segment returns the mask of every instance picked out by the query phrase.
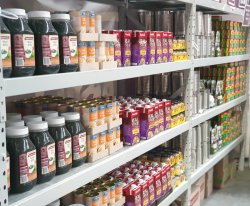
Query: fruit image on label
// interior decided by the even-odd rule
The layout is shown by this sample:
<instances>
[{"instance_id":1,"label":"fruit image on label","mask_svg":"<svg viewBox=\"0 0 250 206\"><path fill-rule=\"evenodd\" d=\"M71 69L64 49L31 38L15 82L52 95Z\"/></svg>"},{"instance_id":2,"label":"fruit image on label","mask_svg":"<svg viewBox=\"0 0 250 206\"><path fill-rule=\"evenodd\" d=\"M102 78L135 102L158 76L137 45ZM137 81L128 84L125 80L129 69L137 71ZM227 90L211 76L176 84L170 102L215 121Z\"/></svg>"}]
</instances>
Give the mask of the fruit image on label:
<instances>
[{"instance_id":1,"label":"fruit image on label","mask_svg":"<svg viewBox=\"0 0 250 206\"><path fill-rule=\"evenodd\" d=\"M35 60L34 41L34 35L22 34L15 34L14 37L14 47L15 65L16 67L31 66L35 66Z\"/></svg>"},{"instance_id":2,"label":"fruit image on label","mask_svg":"<svg viewBox=\"0 0 250 206\"><path fill-rule=\"evenodd\" d=\"M58 157L58 167L63 167L67 165L72 163L72 153L71 138L67 138L67 139L59 141L58 141L57 145L58 143L57 159Z\"/></svg>"},{"instance_id":3,"label":"fruit image on label","mask_svg":"<svg viewBox=\"0 0 250 206\"><path fill-rule=\"evenodd\" d=\"M64 140L64 144L65 154L66 161L68 160L66 159L71 159L72 151L71 138L68 138Z\"/></svg>"},{"instance_id":4,"label":"fruit image on label","mask_svg":"<svg viewBox=\"0 0 250 206\"><path fill-rule=\"evenodd\" d=\"M54 143L47 146L45 146L40 149L41 155L41 173L42 175L47 174L56 170L56 165L55 160L56 162L55 155L55 145Z\"/></svg>"},{"instance_id":5,"label":"fruit image on label","mask_svg":"<svg viewBox=\"0 0 250 206\"><path fill-rule=\"evenodd\" d=\"M1 47L2 63L4 68L11 67L11 43L10 34L0 34Z\"/></svg>"},{"instance_id":6,"label":"fruit image on label","mask_svg":"<svg viewBox=\"0 0 250 206\"><path fill-rule=\"evenodd\" d=\"M37 178L36 161L36 150L34 150L20 155L19 157L20 175L20 184L24 184L31 181L35 180Z\"/></svg>"},{"instance_id":7,"label":"fruit image on label","mask_svg":"<svg viewBox=\"0 0 250 206\"><path fill-rule=\"evenodd\" d=\"M73 136L73 160L77 160L82 158L86 156L86 133L83 133Z\"/></svg>"}]
</instances>

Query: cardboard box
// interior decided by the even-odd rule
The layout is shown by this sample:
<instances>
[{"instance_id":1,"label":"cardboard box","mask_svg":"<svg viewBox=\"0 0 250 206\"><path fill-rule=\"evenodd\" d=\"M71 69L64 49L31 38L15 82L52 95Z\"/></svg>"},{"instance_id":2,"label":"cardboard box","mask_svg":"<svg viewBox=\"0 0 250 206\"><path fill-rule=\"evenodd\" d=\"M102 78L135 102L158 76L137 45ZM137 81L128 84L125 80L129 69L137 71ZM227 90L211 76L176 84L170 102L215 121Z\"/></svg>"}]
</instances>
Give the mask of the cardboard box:
<instances>
[{"instance_id":1,"label":"cardboard box","mask_svg":"<svg viewBox=\"0 0 250 206\"><path fill-rule=\"evenodd\" d=\"M229 166L229 157L228 155L222 159L216 166L215 164L214 171L214 175L213 180L214 188L218 189L222 189L229 178L230 177Z\"/></svg>"},{"instance_id":2,"label":"cardboard box","mask_svg":"<svg viewBox=\"0 0 250 206\"><path fill-rule=\"evenodd\" d=\"M191 196L190 200L190 204L188 205L193 206L200 206L201 201L200 200L200 187L198 186L194 186L196 185L192 186Z\"/></svg>"},{"instance_id":3,"label":"cardboard box","mask_svg":"<svg viewBox=\"0 0 250 206\"><path fill-rule=\"evenodd\" d=\"M205 175L201 177L195 184L196 187L197 185L200 189L200 201L202 202L204 200L205 194Z\"/></svg>"},{"instance_id":4,"label":"cardboard box","mask_svg":"<svg viewBox=\"0 0 250 206\"><path fill-rule=\"evenodd\" d=\"M211 170L206 173L205 178L205 198L206 198L210 196L213 190L213 170L214 172L213 167Z\"/></svg>"}]
</instances>

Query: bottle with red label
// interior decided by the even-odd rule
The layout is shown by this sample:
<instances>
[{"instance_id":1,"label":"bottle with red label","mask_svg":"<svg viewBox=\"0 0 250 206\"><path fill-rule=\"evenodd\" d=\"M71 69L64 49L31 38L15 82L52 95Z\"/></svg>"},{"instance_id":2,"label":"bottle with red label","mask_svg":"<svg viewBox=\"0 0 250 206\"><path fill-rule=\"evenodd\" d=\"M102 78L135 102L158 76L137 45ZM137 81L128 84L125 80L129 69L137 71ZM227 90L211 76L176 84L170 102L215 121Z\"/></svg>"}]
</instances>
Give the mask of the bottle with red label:
<instances>
[{"instance_id":1,"label":"bottle with red label","mask_svg":"<svg viewBox=\"0 0 250 206\"><path fill-rule=\"evenodd\" d=\"M50 117L45 119L48 123L49 128L49 132L53 139L54 139L56 148L56 175L58 175L63 174L68 172L72 166L72 139L70 134L65 125L65 118L61 116L59 117Z\"/></svg>"},{"instance_id":2,"label":"bottle with red label","mask_svg":"<svg viewBox=\"0 0 250 206\"><path fill-rule=\"evenodd\" d=\"M82 165L86 160L87 159L86 142L86 132L80 120L80 114L76 112L70 112L61 114L65 119L66 123L66 126L72 137L72 147L73 159L72 166L75 167Z\"/></svg>"},{"instance_id":3,"label":"bottle with red label","mask_svg":"<svg viewBox=\"0 0 250 206\"><path fill-rule=\"evenodd\" d=\"M10 168L11 174L10 176L11 192L18 193L25 192L33 188L37 181L37 168L36 153L36 149L29 137L28 127L22 126L18 126L14 127L6 127L7 145L7 149L10 155Z\"/></svg>"},{"instance_id":4,"label":"bottle with red label","mask_svg":"<svg viewBox=\"0 0 250 206\"><path fill-rule=\"evenodd\" d=\"M35 70L35 54L34 39L34 35L31 29L28 24L27 16L26 15L25 10L21 9L16 9L13 8L9 9L5 9L5 10L14 14L18 16L18 18L16 19L9 19L5 18L3 19L10 32L11 36L11 42L12 64L12 72L11 77L31 76L34 74ZM8 62L3 61L6 63L10 64L9 60ZM6 48L7 50L7 45Z\"/></svg>"},{"instance_id":5,"label":"bottle with red label","mask_svg":"<svg viewBox=\"0 0 250 206\"><path fill-rule=\"evenodd\" d=\"M2 58L3 76L5 78L7 78L11 76L12 69L11 56L11 38L10 33L7 27L4 23L1 17L0 18L0 26L1 30L0 35L1 52Z\"/></svg>"},{"instance_id":6,"label":"bottle with red label","mask_svg":"<svg viewBox=\"0 0 250 206\"><path fill-rule=\"evenodd\" d=\"M59 57L59 39L58 34L53 25L52 25L50 12L46 11L30 11L32 12L28 12L29 22L29 24L35 35L36 60L36 74L40 75L45 74L51 74L58 73L60 68Z\"/></svg>"},{"instance_id":7,"label":"bottle with red label","mask_svg":"<svg viewBox=\"0 0 250 206\"><path fill-rule=\"evenodd\" d=\"M60 63L60 73L69 72L74 72L78 70L78 57L77 40L77 36L75 31L71 23L69 14L59 13L57 14L52 14L51 17L53 26L54 26L58 33L59 37L59 43Z\"/></svg>"},{"instance_id":8,"label":"bottle with red label","mask_svg":"<svg viewBox=\"0 0 250 206\"><path fill-rule=\"evenodd\" d=\"M37 150L37 176L38 174L37 181L39 183L43 183L49 181L55 176L56 172L56 167L55 146L55 142L51 136L48 131L48 123L44 121L40 121L36 122L28 122L27 125L29 129L30 134L30 138Z\"/></svg>"}]
</instances>

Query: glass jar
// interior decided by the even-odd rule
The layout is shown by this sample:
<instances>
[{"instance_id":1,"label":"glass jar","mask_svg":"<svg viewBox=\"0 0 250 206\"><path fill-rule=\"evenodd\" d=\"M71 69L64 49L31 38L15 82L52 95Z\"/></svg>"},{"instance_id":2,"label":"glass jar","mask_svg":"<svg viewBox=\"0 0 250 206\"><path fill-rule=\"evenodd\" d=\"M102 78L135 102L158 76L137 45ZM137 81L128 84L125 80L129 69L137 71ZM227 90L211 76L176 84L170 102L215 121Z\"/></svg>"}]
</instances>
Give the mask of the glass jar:
<instances>
[{"instance_id":1,"label":"glass jar","mask_svg":"<svg viewBox=\"0 0 250 206\"><path fill-rule=\"evenodd\" d=\"M11 187L11 191L15 193L21 193L29 190L33 188L37 181L37 176L36 149L29 137L28 127L22 126L17 127L10 127L6 128L7 144L7 149L10 154L10 169L11 173L10 177Z\"/></svg>"},{"instance_id":2,"label":"glass jar","mask_svg":"<svg viewBox=\"0 0 250 206\"><path fill-rule=\"evenodd\" d=\"M34 39L34 35L31 29L28 24L27 16L26 15L25 10L21 9L16 9L12 8L10 9L5 9L5 11L11 12L18 16L18 19L9 19L5 18L3 19L11 34L11 51L13 55L12 56L12 72L11 76L14 77L31 76L34 74L35 70L35 54Z\"/></svg>"},{"instance_id":3,"label":"glass jar","mask_svg":"<svg viewBox=\"0 0 250 206\"><path fill-rule=\"evenodd\" d=\"M30 134L30 138L34 145L35 145L37 152L37 176L38 174L37 181L38 183L42 183L50 181L55 175L56 173L56 168L55 147L55 142L48 132L48 123L43 121L39 121L37 122L28 122L27 125L29 129Z\"/></svg>"},{"instance_id":4,"label":"glass jar","mask_svg":"<svg viewBox=\"0 0 250 206\"><path fill-rule=\"evenodd\" d=\"M72 139L70 134L65 125L65 118L63 117L50 117L45 119L48 123L49 128L49 132L53 139L54 139L56 146L56 175L58 175L63 174L68 172L72 166Z\"/></svg>"},{"instance_id":5,"label":"glass jar","mask_svg":"<svg viewBox=\"0 0 250 206\"><path fill-rule=\"evenodd\" d=\"M78 70L78 62L77 41L77 36L71 24L70 18L69 14L52 14L51 17L53 26L54 26L58 33L59 37L59 44L60 62L60 73L70 72L74 72Z\"/></svg>"},{"instance_id":6,"label":"glass jar","mask_svg":"<svg viewBox=\"0 0 250 206\"><path fill-rule=\"evenodd\" d=\"M30 11L32 12L28 12L29 22L29 24L35 35L36 60L36 74L40 75L43 74L51 74L58 73L60 68L59 61L59 45L58 34L54 27L53 26L51 20L50 12L44 11Z\"/></svg>"}]
</instances>

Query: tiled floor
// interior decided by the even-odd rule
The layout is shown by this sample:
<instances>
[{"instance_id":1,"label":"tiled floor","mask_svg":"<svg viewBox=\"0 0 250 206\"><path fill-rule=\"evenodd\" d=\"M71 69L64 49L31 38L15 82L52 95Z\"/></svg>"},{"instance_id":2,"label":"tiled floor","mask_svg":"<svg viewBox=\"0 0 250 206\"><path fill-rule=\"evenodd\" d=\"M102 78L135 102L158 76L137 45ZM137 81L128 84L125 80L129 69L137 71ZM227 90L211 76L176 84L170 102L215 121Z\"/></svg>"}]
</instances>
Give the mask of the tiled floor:
<instances>
[{"instance_id":1,"label":"tiled floor","mask_svg":"<svg viewBox=\"0 0 250 206\"><path fill-rule=\"evenodd\" d=\"M228 182L223 189L219 190L215 190L213 194L207 199L203 202L202 206L250 206L250 170L246 170L243 172L238 173L236 178Z\"/></svg>"}]
</instances>

